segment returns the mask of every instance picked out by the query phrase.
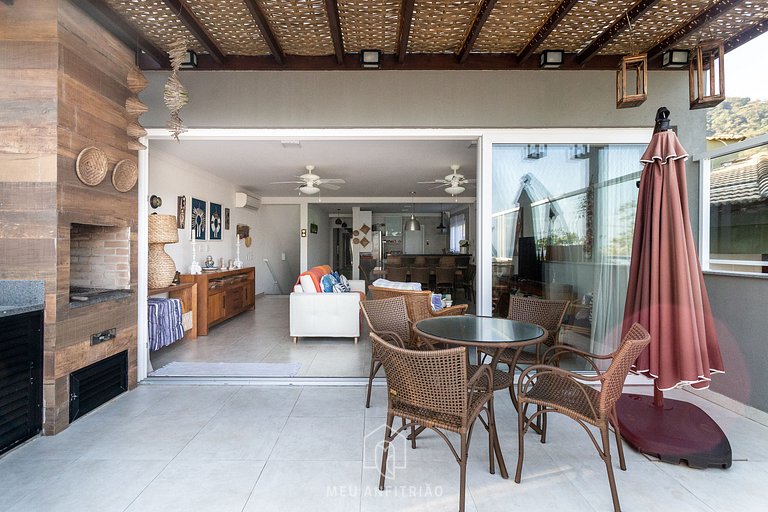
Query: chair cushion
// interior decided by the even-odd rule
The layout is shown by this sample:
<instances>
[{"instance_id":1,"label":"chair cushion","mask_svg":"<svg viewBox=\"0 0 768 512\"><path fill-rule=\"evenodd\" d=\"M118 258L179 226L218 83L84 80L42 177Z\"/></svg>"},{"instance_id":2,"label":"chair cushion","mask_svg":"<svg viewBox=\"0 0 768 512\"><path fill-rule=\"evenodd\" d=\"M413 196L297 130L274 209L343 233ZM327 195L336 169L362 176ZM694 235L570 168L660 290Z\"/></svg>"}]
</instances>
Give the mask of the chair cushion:
<instances>
[{"instance_id":1,"label":"chair cushion","mask_svg":"<svg viewBox=\"0 0 768 512\"><path fill-rule=\"evenodd\" d=\"M315 292L323 293L323 288L321 284L321 280L323 276L332 272L332 270L328 265L322 265L311 268L305 272L301 273L297 282L297 283L301 283L304 290L304 292L308 292L308 287L304 286L303 282L301 280L301 276L309 276L311 280L314 285Z\"/></svg>"},{"instance_id":2,"label":"chair cushion","mask_svg":"<svg viewBox=\"0 0 768 512\"><path fill-rule=\"evenodd\" d=\"M323 293L332 293L336 284L338 283L337 279L331 274L327 274L321 277L321 286Z\"/></svg>"},{"instance_id":3,"label":"chair cushion","mask_svg":"<svg viewBox=\"0 0 768 512\"><path fill-rule=\"evenodd\" d=\"M306 293L318 293L318 290L314 281L311 275L303 274L299 276L299 282L303 292Z\"/></svg>"},{"instance_id":4,"label":"chair cushion","mask_svg":"<svg viewBox=\"0 0 768 512\"><path fill-rule=\"evenodd\" d=\"M395 289L401 290L405 290L422 291L421 283L415 282L403 282L391 281L381 278L373 282L373 286L377 287Z\"/></svg>"}]
</instances>

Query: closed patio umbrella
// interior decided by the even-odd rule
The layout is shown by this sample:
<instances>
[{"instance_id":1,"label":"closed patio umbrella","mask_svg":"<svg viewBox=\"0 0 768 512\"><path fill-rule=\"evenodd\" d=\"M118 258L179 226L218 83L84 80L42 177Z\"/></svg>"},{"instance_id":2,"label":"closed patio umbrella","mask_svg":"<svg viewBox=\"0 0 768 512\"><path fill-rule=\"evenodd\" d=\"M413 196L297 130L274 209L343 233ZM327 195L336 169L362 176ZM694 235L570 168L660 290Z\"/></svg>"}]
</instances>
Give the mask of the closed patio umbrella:
<instances>
[{"instance_id":1,"label":"closed patio umbrella","mask_svg":"<svg viewBox=\"0 0 768 512\"><path fill-rule=\"evenodd\" d=\"M635 321L644 326L651 334L651 344L636 360L633 370L654 379L654 396L624 395L617 406L621 432L626 441L639 450L669 462L685 461L692 467L731 466L731 448L725 435L709 416L697 407L683 401L664 399L662 391L684 386L700 389L707 388L712 374L724 371L715 327L690 225L684 163L688 156L674 132L669 130L668 110L663 107L658 110L653 138L641 160L645 165L640 182L628 287L623 324L625 333Z\"/></svg>"}]
</instances>

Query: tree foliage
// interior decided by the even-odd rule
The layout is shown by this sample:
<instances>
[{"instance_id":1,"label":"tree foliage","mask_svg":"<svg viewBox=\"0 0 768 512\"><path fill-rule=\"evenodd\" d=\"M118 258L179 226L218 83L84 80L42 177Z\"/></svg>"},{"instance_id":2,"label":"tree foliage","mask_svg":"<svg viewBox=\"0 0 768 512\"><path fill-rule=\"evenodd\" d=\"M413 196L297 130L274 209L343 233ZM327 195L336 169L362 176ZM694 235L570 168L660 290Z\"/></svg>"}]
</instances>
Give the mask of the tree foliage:
<instances>
[{"instance_id":1,"label":"tree foliage","mask_svg":"<svg viewBox=\"0 0 768 512\"><path fill-rule=\"evenodd\" d=\"M737 98L727 98L721 103L707 112L707 137L738 139L739 138L749 138L768 133L768 101L752 100L748 98Z\"/></svg>"}]
</instances>

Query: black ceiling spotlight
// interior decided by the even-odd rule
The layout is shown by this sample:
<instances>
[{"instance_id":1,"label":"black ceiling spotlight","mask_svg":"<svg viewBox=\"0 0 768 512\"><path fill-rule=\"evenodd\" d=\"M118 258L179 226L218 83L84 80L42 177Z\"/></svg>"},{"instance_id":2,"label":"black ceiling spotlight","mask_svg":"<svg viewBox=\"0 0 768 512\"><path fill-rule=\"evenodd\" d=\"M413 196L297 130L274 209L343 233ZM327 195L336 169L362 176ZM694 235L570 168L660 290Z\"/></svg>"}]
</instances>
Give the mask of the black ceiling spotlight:
<instances>
[{"instance_id":1,"label":"black ceiling spotlight","mask_svg":"<svg viewBox=\"0 0 768 512\"><path fill-rule=\"evenodd\" d=\"M545 69L555 69L559 68L563 65L564 61L564 50L544 50L540 56L540 68Z\"/></svg>"},{"instance_id":2,"label":"black ceiling spotlight","mask_svg":"<svg viewBox=\"0 0 768 512\"><path fill-rule=\"evenodd\" d=\"M194 69L198 67L198 58L196 52L192 50L187 50L185 56L184 61L180 64L180 68L185 69Z\"/></svg>"},{"instance_id":3,"label":"black ceiling spotlight","mask_svg":"<svg viewBox=\"0 0 768 512\"><path fill-rule=\"evenodd\" d=\"M379 69L381 66L382 54L382 50L372 49L364 49L360 51L360 61L361 67L368 69Z\"/></svg>"},{"instance_id":4,"label":"black ceiling spotlight","mask_svg":"<svg viewBox=\"0 0 768 512\"><path fill-rule=\"evenodd\" d=\"M662 67L672 69L685 67L688 63L690 54L689 50L683 49L672 49L663 53L662 60Z\"/></svg>"},{"instance_id":5,"label":"black ceiling spotlight","mask_svg":"<svg viewBox=\"0 0 768 512\"><path fill-rule=\"evenodd\" d=\"M342 225L343 223L342 219L340 217L340 209L337 209L337 218L335 221L335 225Z\"/></svg>"}]
</instances>

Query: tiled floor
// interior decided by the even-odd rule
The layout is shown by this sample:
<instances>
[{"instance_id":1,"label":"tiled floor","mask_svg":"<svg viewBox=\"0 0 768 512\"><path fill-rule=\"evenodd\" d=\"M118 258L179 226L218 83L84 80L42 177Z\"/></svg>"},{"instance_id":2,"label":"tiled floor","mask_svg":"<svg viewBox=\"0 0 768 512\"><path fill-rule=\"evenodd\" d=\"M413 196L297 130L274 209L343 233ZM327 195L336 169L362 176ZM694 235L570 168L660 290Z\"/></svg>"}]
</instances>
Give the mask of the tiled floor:
<instances>
[{"instance_id":1,"label":"tiled floor","mask_svg":"<svg viewBox=\"0 0 768 512\"><path fill-rule=\"evenodd\" d=\"M377 446L381 440L385 411L385 387L376 387L371 409L364 409L364 387L300 387L142 385L79 420L58 436L37 438L0 459L0 511L39 512L180 511L271 511L453 511L457 507L458 467L444 443L428 430L413 451L401 441L393 447L394 475L383 494L377 490ZM763 511L768 497L768 428L679 390L669 395L697 403L713 415L731 439L735 460L730 470L697 470L653 461L628 449L628 472L616 471L624 511ZM525 466L521 485L488 473L484 431L478 427L470 450L467 511L549 510L604 511L612 510L605 469L584 432L571 420L551 414L549 440L543 446L533 434L527 437ZM517 456L515 416L506 393L498 394L497 411L502 447L511 473Z\"/></svg>"}]
</instances>

